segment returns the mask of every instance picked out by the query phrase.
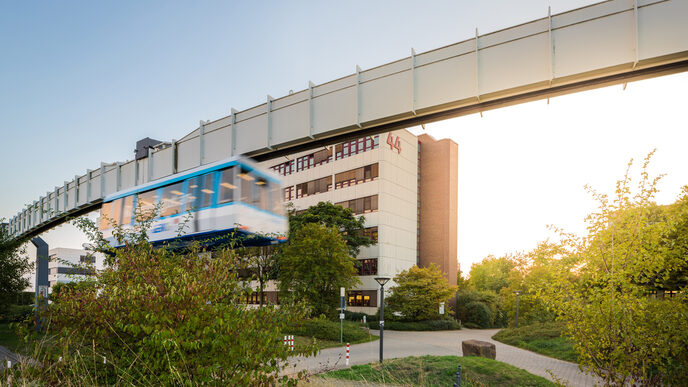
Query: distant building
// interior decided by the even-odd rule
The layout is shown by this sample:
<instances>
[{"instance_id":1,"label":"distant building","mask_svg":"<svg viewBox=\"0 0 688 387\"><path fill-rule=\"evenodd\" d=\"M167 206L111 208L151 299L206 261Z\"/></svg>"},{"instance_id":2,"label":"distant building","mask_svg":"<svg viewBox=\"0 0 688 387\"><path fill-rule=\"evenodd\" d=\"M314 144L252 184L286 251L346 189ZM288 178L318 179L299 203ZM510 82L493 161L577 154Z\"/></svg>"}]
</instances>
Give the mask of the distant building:
<instances>
[{"instance_id":1,"label":"distant building","mask_svg":"<svg viewBox=\"0 0 688 387\"><path fill-rule=\"evenodd\" d=\"M378 135L364 137L263 162L262 166L270 168L283 177L284 202L291 202L297 210L303 210L320 202L330 202L351 209L355 215L364 215L366 220L366 234L376 241L375 245L362 248L357 258L361 284L347 293L349 309L373 313L378 306L378 285L374 276L393 276L415 265L425 266L436 262L445 273L450 284L456 284L458 266L457 259L457 207L458 145L449 139L436 141L429 135L416 136L404 129ZM266 298L271 301L278 299L273 283L268 285Z\"/></svg>"},{"instance_id":2,"label":"distant building","mask_svg":"<svg viewBox=\"0 0 688 387\"><path fill-rule=\"evenodd\" d=\"M49 272L50 292L57 283L66 283L80 280L95 273L90 267L97 269L102 269L103 263L103 258L101 254L90 254L87 250L64 248L54 248L49 251Z\"/></svg>"}]
</instances>

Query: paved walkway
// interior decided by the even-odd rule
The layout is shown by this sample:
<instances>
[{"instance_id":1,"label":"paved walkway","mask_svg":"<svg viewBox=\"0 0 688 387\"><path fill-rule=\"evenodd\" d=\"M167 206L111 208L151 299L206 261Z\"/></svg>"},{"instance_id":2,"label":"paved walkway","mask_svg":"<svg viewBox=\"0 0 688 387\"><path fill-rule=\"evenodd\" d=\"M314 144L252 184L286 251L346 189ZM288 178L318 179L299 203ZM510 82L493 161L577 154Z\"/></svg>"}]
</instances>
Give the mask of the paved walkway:
<instances>
[{"instance_id":1,"label":"paved walkway","mask_svg":"<svg viewBox=\"0 0 688 387\"><path fill-rule=\"evenodd\" d=\"M462 355L461 346L461 341L472 339L487 341L496 344L497 360L501 361L554 381L550 372L559 380L573 386L595 386L595 378L580 371L577 364L552 358L495 341L490 339L499 329L480 330L464 329L459 331L417 332L403 331L385 331L384 338L384 355L386 359L411 356L430 355ZM322 351L318 356L309 358L297 358L290 361L290 367L286 371L290 373L305 370L316 373L345 367L345 348L330 348ZM379 340L367 343L352 345L350 349L350 364L365 364L379 361ZM377 330L371 333L378 334Z\"/></svg>"}]
</instances>

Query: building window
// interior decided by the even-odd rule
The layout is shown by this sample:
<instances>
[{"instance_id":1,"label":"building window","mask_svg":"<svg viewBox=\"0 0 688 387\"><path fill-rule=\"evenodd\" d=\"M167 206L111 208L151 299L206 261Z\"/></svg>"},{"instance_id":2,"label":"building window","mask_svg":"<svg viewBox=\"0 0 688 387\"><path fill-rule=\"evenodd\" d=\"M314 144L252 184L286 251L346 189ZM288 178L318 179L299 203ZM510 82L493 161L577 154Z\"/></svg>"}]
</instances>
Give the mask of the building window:
<instances>
[{"instance_id":1,"label":"building window","mask_svg":"<svg viewBox=\"0 0 688 387\"><path fill-rule=\"evenodd\" d=\"M329 191L332 187L332 180L331 175L323 178L311 181L296 185L296 199L312 195Z\"/></svg>"},{"instance_id":2,"label":"building window","mask_svg":"<svg viewBox=\"0 0 688 387\"><path fill-rule=\"evenodd\" d=\"M372 258L370 259L362 259L357 261L358 275L361 276L377 275L377 268L378 258Z\"/></svg>"},{"instance_id":3,"label":"building window","mask_svg":"<svg viewBox=\"0 0 688 387\"><path fill-rule=\"evenodd\" d=\"M80 262L82 263L91 264L95 264L95 256L83 255L81 256L80 257Z\"/></svg>"},{"instance_id":4,"label":"building window","mask_svg":"<svg viewBox=\"0 0 688 387\"><path fill-rule=\"evenodd\" d=\"M379 147L379 135L374 135L352 140L339 144L335 145L335 160L341 159L361 153L370 150L375 149Z\"/></svg>"},{"instance_id":5,"label":"building window","mask_svg":"<svg viewBox=\"0 0 688 387\"><path fill-rule=\"evenodd\" d=\"M376 225L375 227L371 227L363 229L363 236L365 236L377 243L378 241L378 228Z\"/></svg>"},{"instance_id":6,"label":"building window","mask_svg":"<svg viewBox=\"0 0 688 387\"><path fill-rule=\"evenodd\" d=\"M364 306L368 307L373 306L371 302L371 297L368 291L352 291L348 293L348 306Z\"/></svg>"},{"instance_id":7,"label":"building window","mask_svg":"<svg viewBox=\"0 0 688 387\"><path fill-rule=\"evenodd\" d=\"M290 160L283 163L271 167L272 170L281 175L284 176L291 174L293 171L294 160Z\"/></svg>"},{"instance_id":8,"label":"building window","mask_svg":"<svg viewBox=\"0 0 688 387\"><path fill-rule=\"evenodd\" d=\"M374 195L372 196L364 197L336 203L335 204L343 207L351 209L352 213L356 215L377 211L378 209L378 195Z\"/></svg>"},{"instance_id":9,"label":"building window","mask_svg":"<svg viewBox=\"0 0 688 387\"><path fill-rule=\"evenodd\" d=\"M379 167L378 163L377 163L351 170L336 174L335 177L335 189L338 189L374 180L379 176Z\"/></svg>"},{"instance_id":10,"label":"building window","mask_svg":"<svg viewBox=\"0 0 688 387\"><path fill-rule=\"evenodd\" d=\"M294 186L290 186L283 189L284 195L284 201L289 201L293 200L294 196Z\"/></svg>"}]
</instances>

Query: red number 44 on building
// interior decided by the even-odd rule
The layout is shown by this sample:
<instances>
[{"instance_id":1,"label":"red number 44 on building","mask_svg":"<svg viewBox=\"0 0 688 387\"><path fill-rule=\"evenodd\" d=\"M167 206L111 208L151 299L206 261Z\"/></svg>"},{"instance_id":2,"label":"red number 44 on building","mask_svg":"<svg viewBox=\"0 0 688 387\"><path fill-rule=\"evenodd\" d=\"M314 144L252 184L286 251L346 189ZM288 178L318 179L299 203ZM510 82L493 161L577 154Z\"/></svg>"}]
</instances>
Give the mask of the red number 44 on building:
<instances>
[{"instance_id":1,"label":"red number 44 on building","mask_svg":"<svg viewBox=\"0 0 688 387\"><path fill-rule=\"evenodd\" d=\"M390 145L390 149L392 150L397 149L398 153L402 152L401 151L401 142L399 136L396 137L396 139L391 135L393 134L389 133L387 138L386 143Z\"/></svg>"}]
</instances>

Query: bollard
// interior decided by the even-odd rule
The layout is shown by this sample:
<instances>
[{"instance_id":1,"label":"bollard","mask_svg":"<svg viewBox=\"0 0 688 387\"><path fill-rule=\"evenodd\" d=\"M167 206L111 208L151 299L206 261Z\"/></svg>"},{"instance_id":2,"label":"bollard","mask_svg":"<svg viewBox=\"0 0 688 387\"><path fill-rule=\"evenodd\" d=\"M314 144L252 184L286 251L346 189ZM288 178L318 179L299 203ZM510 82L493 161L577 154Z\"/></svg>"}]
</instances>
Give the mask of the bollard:
<instances>
[{"instance_id":1,"label":"bollard","mask_svg":"<svg viewBox=\"0 0 688 387\"><path fill-rule=\"evenodd\" d=\"M103 364L106 364L106 358L107 357L103 356Z\"/></svg>"},{"instance_id":2,"label":"bollard","mask_svg":"<svg viewBox=\"0 0 688 387\"><path fill-rule=\"evenodd\" d=\"M8 369L12 367L12 362L9 360L7 360L7 367Z\"/></svg>"},{"instance_id":3,"label":"bollard","mask_svg":"<svg viewBox=\"0 0 688 387\"><path fill-rule=\"evenodd\" d=\"M286 346L287 344L287 337L285 334L284 339L283 345Z\"/></svg>"},{"instance_id":4,"label":"bollard","mask_svg":"<svg viewBox=\"0 0 688 387\"><path fill-rule=\"evenodd\" d=\"M349 359L350 349L350 345L348 342L346 345L346 366L349 366Z\"/></svg>"},{"instance_id":5,"label":"bollard","mask_svg":"<svg viewBox=\"0 0 688 387\"><path fill-rule=\"evenodd\" d=\"M290 351L294 351L294 337L292 334L290 337Z\"/></svg>"},{"instance_id":6,"label":"bollard","mask_svg":"<svg viewBox=\"0 0 688 387\"><path fill-rule=\"evenodd\" d=\"M456 382L454 383L454 387L460 387L461 385L461 366L459 363L458 368L458 370L456 374Z\"/></svg>"}]
</instances>

